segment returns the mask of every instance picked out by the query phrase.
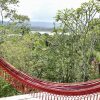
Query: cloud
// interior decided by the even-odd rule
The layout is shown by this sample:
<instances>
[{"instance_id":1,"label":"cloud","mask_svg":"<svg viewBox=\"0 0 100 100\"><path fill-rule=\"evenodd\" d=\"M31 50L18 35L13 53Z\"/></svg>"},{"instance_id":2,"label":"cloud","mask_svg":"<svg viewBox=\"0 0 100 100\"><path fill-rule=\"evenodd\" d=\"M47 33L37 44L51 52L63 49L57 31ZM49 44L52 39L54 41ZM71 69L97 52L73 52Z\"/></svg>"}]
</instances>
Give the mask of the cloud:
<instances>
[{"instance_id":1,"label":"cloud","mask_svg":"<svg viewBox=\"0 0 100 100\"><path fill-rule=\"evenodd\" d=\"M66 8L74 8L79 7L82 2L89 1L87 0L76 0L78 1L74 0L20 0L20 4L19 7L20 5L19 10L18 8L20 14L28 15L31 20L38 20L45 21L49 20L47 21L53 20L53 18L56 14L57 10L60 10Z\"/></svg>"}]
</instances>

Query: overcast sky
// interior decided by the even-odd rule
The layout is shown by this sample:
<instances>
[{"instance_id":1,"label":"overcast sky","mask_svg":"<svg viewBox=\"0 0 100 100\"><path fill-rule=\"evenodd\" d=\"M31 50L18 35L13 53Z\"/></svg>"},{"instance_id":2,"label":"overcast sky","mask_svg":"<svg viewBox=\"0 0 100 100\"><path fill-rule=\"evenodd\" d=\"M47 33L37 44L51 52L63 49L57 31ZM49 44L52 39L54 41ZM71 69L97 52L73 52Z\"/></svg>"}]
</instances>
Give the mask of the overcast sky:
<instances>
[{"instance_id":1,"label":"overcast sky","mask_svg":"<svg viewBox=\"0 0 100 100\"><path fill-rule=\"evenodd\" d=\"M20 6L18 10L20 14L23 14L29 16L29 17L31 20L32 21L51 21L55 18L53 18L56 14L58 9L59 10L66 8L75 8L79 7L82 2L85 2L89 0L19 0L20 2L19 6Z\"/></svg>"}]
</instances>

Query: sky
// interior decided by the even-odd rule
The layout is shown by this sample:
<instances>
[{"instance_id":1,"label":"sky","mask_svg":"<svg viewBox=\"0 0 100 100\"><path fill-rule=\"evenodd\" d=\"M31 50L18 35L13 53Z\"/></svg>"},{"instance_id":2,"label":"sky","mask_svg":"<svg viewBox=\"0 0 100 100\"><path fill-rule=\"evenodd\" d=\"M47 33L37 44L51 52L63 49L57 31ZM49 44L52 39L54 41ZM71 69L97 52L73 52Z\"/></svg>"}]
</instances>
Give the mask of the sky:
<instances>
[{"instance_id":1,"label":"sky","mask_svg":"<svg viewBox=\"0 0 100 100\"><path fill-rule=\"evenodd\" d=\"M43 21L41 22L47 21L49 22L52 21L50 22L54 21L54 17L56 16L57 10L61 10L65 8L76 8L80 6L82 2L85 2L89 0L19 0L20 2L18 10L19 13L25 15L29 16L30 20L33 21Z\"/></svg>"}]
</instances>

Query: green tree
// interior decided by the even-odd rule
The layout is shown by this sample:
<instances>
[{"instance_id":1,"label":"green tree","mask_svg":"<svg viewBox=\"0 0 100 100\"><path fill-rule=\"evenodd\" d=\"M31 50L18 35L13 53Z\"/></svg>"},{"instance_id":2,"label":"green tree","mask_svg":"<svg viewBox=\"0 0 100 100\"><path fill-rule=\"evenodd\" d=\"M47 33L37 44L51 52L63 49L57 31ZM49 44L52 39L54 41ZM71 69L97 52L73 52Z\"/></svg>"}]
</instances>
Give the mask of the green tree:
<instances>
[{"instance_id":1,"label":"green tree","mask_svg":"<svg viewBox=\"0 0 100 100\"><path fill-rule=\"evenodd\" d=\"M12 16L12 21L14 21L10 24L12 28L12 24L14 26L12 30L15 29L13 30L17 29L17 34L18 32L23 35L26 33L29 33L30 31L30 26L29 22L30 20L28 16L15 14Z\"/></svg>"},{"instance_id":2,"label":"green tree","mask_svg":"<svg viewBox=\"0 0 100 100\"><path fill-rule=\"evenodd\" d=\"M100 17L98 16L97 16L100 12L100 7L99 3L95 2L92 0L91 1L83 3L80 8L74 9L65 9L62 11L58 11L56 18L56 21L59 21L61 24L61 26L59 30L60 30L61 30L61 34L68 34L69 36L70 46L68 47L73 49L69 49L71 53L70 59L73 59L77 60L75 61L73 60L72 61L74 62L67 62L73 66L73 64L74 63L75 65L76 61L77 61L80 60L79 63L80 61L80 68L79 68L81 72L81 74L83 81L85 81L89 79L89 67L90 69L89 65L88 60L89 62L89 56L88 52L90 52L90 49L88 49L94 46L93 42L95 38L96 41L96 38L94 37L92 36L96 33L90 32L91 30L89 23L96 17ZM78 49L79 55L81 55L81 58L79 58L75 59L75 54L75 50L76 52ZM93 37L93 39L88 38L89 34L90 34L92 38ZM92 48L91 50L91 54L93 52ZM65 46L61 47L61 48L65 48L63 47ZM61 38L60 36L59 41ZM58 30L58 35L59 33L59 32ZM72 38L72 39L70 38L71 36ZM78 54L77 51L76 53L77 54ZM63 43L62 45L64 45ZM98 30L99 32L99 29ZM76 46L76 49L75 48Z\"/></svg>"},{"instance_id":3,"label":"green tree","mask_svg":"<svg viewBox=\"0 0 100 100\"><path fill-rule=\"evenodd\" d=\"M17 11L13 8L9 6L15 5L13 6L17 6L17 5L19 1L17 0L0 0L0 12L2 21L2 25L4 22L4 18L10 18L12 14L13 14Z\"/></svg>"},{"instance_id":4,"label":"green tree","mask_svg":"<svg viewBox=\"0 0 100 100\"><path fill-rule=\"evenodd\" d=\"M0 7L1 19L3 27L2 32L5 33L10 33L12 30L14 34L15 32L16 34L16 32L13 31L16 30L17 32L18 33L19 32L21 32L23 35L26 31L28 33L30 30L29 20L28 16L22 15L17 14L16 9L15 7L18 6L19 0L0 0ZM4 24L4 20L7 19L6 24Z\"/></svg>"}]
</instances>

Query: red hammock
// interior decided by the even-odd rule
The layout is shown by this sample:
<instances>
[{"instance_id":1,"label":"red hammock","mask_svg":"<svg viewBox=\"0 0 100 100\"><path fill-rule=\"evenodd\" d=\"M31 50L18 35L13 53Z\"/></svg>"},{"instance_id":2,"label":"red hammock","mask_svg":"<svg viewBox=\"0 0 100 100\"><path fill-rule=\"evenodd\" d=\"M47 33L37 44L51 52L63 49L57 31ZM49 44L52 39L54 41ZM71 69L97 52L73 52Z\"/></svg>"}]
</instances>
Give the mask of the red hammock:
<instances>
[{"instance_id":1,"label":"red hammock","mask_svg":"<svg viewBox=\"0 0 100 100\"><path fill-rule=\"evenodd\" d=\"M6 81L8 81L14 87L19 91L24 93L29 93L32 92L33 93L34 92L36 96L36 94L38 95L38 97L40 97L40 95L42 95L42 98L44 94L46 94L45 96L45 99L41 98L42 100L52 100L52 99L50 99L51 97L53 98L53 100L56 100L55 98L58 98L58 97L62 99L57 99L57 100L73 100L73 99L68 99L70 97L70 98L74 98L74 100L81 100L81 99L79 99L80 98L84 97L84 98L88 98L89 97L90 98L92 94L92 98L93 98L93 95L96 99L93 99L93 100L100 100L99 96L98 95L100 93L100 79L96 79L96 80L88 81L88 82L79 82L79 83L56 83L56 82L46 82L46 81L44 81L31 77L25 74L26 74L18 70L2 58L0 58L0 75L1 77L5 78ZM53 97L52 96L49 96L46 98L46 95L49 94L49 95L53 95ZM37 94L37 93L40 93L40 94ZM67 98L67 99L64 99L64 98ZM89 99L89 100L92 100L92 99ZM56 97L54 98L54 97ZM62 98L63 97L63 99ZM43 94L42 94L43 93ZM85 96L85 97L84 96ZM50 98L49 97L50 97ZM47 98L48 98L48 99ZM77 98L78 98L78 99ZM87 100L88 100L88 99Z\"/></svg>"}]
</instances>

